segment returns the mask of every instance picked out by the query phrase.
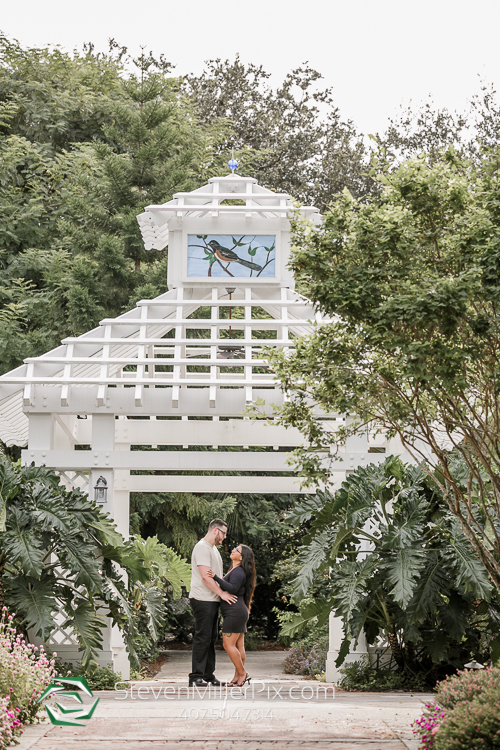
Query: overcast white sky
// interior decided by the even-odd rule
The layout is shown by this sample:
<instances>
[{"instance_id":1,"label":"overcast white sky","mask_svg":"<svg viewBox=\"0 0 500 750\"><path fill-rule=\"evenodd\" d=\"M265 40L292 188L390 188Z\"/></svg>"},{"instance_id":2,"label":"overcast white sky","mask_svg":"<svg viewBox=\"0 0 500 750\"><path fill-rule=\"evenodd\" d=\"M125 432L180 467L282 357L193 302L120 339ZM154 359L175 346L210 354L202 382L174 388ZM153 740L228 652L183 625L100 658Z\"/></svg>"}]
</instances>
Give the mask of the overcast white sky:
<instances>
[{"instance_id":1,"label":"overcast white sky","mask_svg":"<svg viewBox=\"0 0 500 750\"><path fill-rule=\"evenodd\" d=\"M175 63L177 73L201 72L204 60L217 57L233 59L237 52L243 61L263 64L277 84L288 71L306 61L323 74L326 84L333 87L336 101L343 117L353 119L359 129L366 133L383 130L390 115L394 114L401 103L421 102L430 94L438 105L461 109L479 88L480 79L495 84L500 82L500 56L499 52L500 2L494 0L332 0L253 0L249 2L221 0L149 0L143 3L133 0L87 0L70 3L66 0L26 0L17 3L4 1L0 16L0 30L26 45L59 44L68 51L90 40L101 50L107 49L107 39L112 37L138 55L142 44Z\"/></svg>"}]
</instances>

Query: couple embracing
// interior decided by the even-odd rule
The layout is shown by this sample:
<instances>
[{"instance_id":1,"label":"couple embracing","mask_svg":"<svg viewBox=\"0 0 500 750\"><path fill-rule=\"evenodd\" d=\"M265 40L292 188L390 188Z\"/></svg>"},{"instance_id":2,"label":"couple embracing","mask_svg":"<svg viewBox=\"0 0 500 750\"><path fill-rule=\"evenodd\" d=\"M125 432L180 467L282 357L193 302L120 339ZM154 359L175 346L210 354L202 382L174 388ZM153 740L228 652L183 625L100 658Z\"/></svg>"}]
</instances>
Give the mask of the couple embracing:
<instances>
[{"instance_id":1,"label":"couple embracing","mask_svg":"<svg viewBox=\"0 0 500 750\"><path fill-rule=\"evenodd\" d=\"M247 546L239 543L230 554L232 565L227 574L223 578L223 562L217 547L226 537L227 523L220 519L214 519L209 525L207 534L194 547L191 560L192 566L191 588L189 597L195 620L195 628L192 647L192 671L189 676L189 686L202 687L211 684L216 686L227 685L240 687L251 679L245 669L245 659L244 636L255 585L255 567L253 551ZM214 676L215 664L215 644L218 633L218 616L219 606L221 606L223 621L222 625L223 645L235 668L235 673L230 683L221 682Z\"/></svg>"}]
</instances>

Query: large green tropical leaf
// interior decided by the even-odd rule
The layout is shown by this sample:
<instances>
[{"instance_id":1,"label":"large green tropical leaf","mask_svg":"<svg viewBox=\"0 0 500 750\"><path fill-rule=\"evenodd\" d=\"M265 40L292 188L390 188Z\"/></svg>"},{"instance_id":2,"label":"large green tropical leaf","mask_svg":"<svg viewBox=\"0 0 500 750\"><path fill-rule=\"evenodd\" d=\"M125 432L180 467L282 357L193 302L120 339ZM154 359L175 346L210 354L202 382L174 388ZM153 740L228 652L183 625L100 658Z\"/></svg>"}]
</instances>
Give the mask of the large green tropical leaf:
<instances>
[{"instance_id":1,"label":"large green tropical leaf","mask_svg":"<svg viewBox=\"0 0 500 750\"><path fill-rule=\"evenodd\" d=\"M488 579L487 573L484 568L462 530L458 521L453 520L452 527L451 552L457 569L456 585L463 586L465 592L470 592L476 597L489 601L491 597L493 588Z\"/></svg>"},{"instance_id":2,"label":"large green tropical leaf","mask_svg":"<svg viewBox=\"0 0 500 750\"><path fill-rule=\"evenodd\" d=\"M464 600L455 592L451 592L446 603L442 602L437 613L438 619L442 623L443 628L450 638L459 643L465 635L470 621L470 608L466 609L464 606Z\"/></svg>"},{"instance_id":3,"label":"large green tropical leaf","mask_svg":"<svg viewBox=\"0 0 500 750\"><path fill-rule=\"evenodd\" d=\"M126 570L129 577L129 581L132 583L138 582L145 583L150 580L151 572L144 563L143 559L136 554L130 546L114 547L116 546L103 545L101 548L101 553L104 559L105 564L112 560L117 563Z\"/></svg>"},{"instance_id":4,"label":"large green tropical leaf","mask_svg":"<svg viewBox=\"0 0 500 750\"><path fill-rule=\"evenodd\" d=\"M423 536L426 513L428 510L428 503L425 497L419 497L412 489L405 491L401 491L398 495L398 506L391 521L385 529L382 542L385 549L389 550L399 548L403 548L412 546L421 541Z\"/></svg>"},{"instance_id":5,"label":"large green tropical leaf","mask_svg":"<svg viewBox=\"0 0 500 750\"><path fill-rule=\"evenodd\" d=\"M42 575L44 556L44 551L36 528L32 526L30 514L16 506L11 506L8 513L7 524L7 530L2 537L2 544L6 558L9 564L17 567L22 575L38 577Z\"/></svg>"},{"instance_id":6,"label":"large green tropical leaf","mask_svg":"<svg viewBox=\"0 0 500 750\"><path fill-rule=\"evenodd\" d=\"M52 577L44 576L40 578L19 575L6 580L8 602L14 607L16 612L23 620L27 628L33 628L37 636L46 640L55 627L54 614L58 608L58 604L54 596L54 581Z\"/></svg>"},{"instance_id":7,"label":"large green tropical leaf","mask_svg":"<svg viewBox=\"0 0 500 750\"><path fill-rule=\"evenodd\" d=\"M387 574L388 580L393 587L392 594L395 600L401 607L406 608L414 594L418 577L425 567L426 561L426 552L420 547L410 547L396 550L387 558L382 562L381 567Z\"/></svg>"},{"instance_id":8,"label":"large green tropical leaf","mask_svg":"<svg viewBox=\"0 0 500 750\"><path fill-rule=\"evenodd\" d=\"M318 492L316 495L303 497L300 501L288 515L288 520L294 525L299 525L317 515L317 514L331 497L330 493Z\"/></svg>"},{"instance_id":9,"label":"large green tropical leaf","mask_svg":"<svg viewBox=\"0 0 500 750\"><path fill-rule=\"evenodd\" d=\"M135 553L142 559L145 566L153 577L161 579L167 580L173 588L174 598L179 598L182 593L182 586L189 587L191 578L191 566L171 549L159 542L156 536L145 539L135 536L132 542Z\"/></svg>"},{"instance_id":10,"label":"large green tropical leaf","mask_svg":"<svg viewBox=\"0 0 500 750\"><path fill-rule=\"evenodd\" d=\"M32 491L31 498L35 506L33 513L33 521L39 525L40 530L55 529L62 531L69 531L72 527L74 523L73 519L63 501L59 497L55 496L54 490L42 484L37 484Z\"/></svg>"},{"instance_id":11,"label":"large green tropical leaf","mask_svg":"<svg viewBox=\"0 0 500 750\"><path fill-rule=\"evenodd\" d=\"M89 525L97 531L101 542L105 545L119 547L124 544L124 540L121 534L117 531L115 526L107 518L103 517L91 521Z\"/></svg>"},{"instance_id":12,"label":"large green tropical leaf","mask_svg":"<svg viewBox=\"0 0 500 750\"><path fill-rule=\"evenodd\" d=\"M330 600L315 600L302 607L299 613L293 616L282 628L282 634L289 637L295 636L307 623L316 618L319 624L323 624L327 620L332 607Z\"/></svg>"},{"instance_id":13,"label":"large green tropical leaf","mask_svg":"<svg viewBox=\"0 0 500 750\"><path fill-rule=\"evenodd\" d=\"M447 592L451 582L450 577L450 571L448 567L447 562L438 551L432 551L428 553L425 569L424 567L415 588L413 595L407 606L407 614L410 619L421 620L428 614L434 611L442 600L443 594Z\"/></svg>"},{"instance_id":14,"label":"large green tropical leaf","mask_svg":"<svg viewBox=\"0 0 500 750\"><path fill-rule=\"evenodd\" d=\"M106 577L103 581L103 589L107 596L116 602L119 606L121 610L125 615L129 619L133 617L133 609L124 591L122 591L120 585L116 583L110 578Z\"/></svg>"},{"instance_id":15,"label":"large green tropical leaf","mask_svg":"<svg viewBox=\"0 0 500 750\"><path fill-rule=\"evenodd\" d=\"M90 546L83 543L82 535L77 532L73 533L61 533L60 538L60 542L57 547L57 553L60 561L64 564L70 575L76 575L75 582L76 586L84 585L91 591L95 591L101 589L102 581L98 563L95 557L95 552Z\"/></svg>"},{"instance_id":16,"label":"large green tropical leaf","mask_svg":"<svg viewBox=\"0 0 500 750\"><path fill-rule=\"evenodd\" d=\"M169 565L164 577L172 587L174 600L182 597L182 586L189 589L191 578L191 565L170 549L169 552Z\"/></svg>"},{"instance_id":17,"label":"large green tropical leaf","mask_svg":"<svg viewBox=\"0 0 500 750\"><path fill-rule=\"evenodd\" d=\"M165 614L164 598L162 592L155 586L145 586L138 584L141 588L142 596L141 602L145 609L148 620L148 627L152 637L156 640L158 639L158 628L161 624Z\"/></svg>"},{"instance_id":18,"label":"large green tropical leaf","mask_svg":"<svg viewBox=\"0 0 500 750\"><path fill-rule=\"evenodd\" d=\"M357 530L355 530L353 534L353 529L340 526L336 531L335 537L331 548L328 555L331 562L333 563L339 555L341 550L348 542L352 540L354 535ZM358 542L358 538L356 536L354 541Z\"/></svg>"},{"instance_id":19,"label":"large green tropical leaf","mask_svg":"<svg viewBox=\"0 0 500 750\"><path fill-rule=\"evenodd\" d=\"M102 631L106 624L106 622L96 614L95 608L87 601L80 597L76 602L65 608L68 619L66 626L72 629L78 641L79 649L82 653L81 663L85 666L97 655L97 651L102 648Z\"/></svg>"},{"instance_id":20,"label":"large green tropical leaf","mask_svg":"<svg viewBox=\"0 0 500 750\"><path fill-rule=\"evenodd\" d=\"M364 560L359 562L346 560L341 562L336 566L332 567L330 577L333 584L332 589L333 593L332 598L335 608L339 616L343 618L345 623L349 622L359 604L367 594L367 585L369 580L373 573L376 562L374 556L369 556Z\"/></svg>"},{"instance_id":21,"label":"large green tropical leaf","mask_svg":"<svg viewBox=\"0 0 500 750\"><path fill-rule=\"evenodd\" d=\"M5 457L0 454L0 533L6 530L7 501L16 495L19 490L19 481L16 473L10 462Z\"/></svg>"},{"instance_id":22,"label":"large green tropical leaf","mask_svg":"<svg viewBox=\"0 0 500 750\"><path fill-rule=\"evenodd\" d=\"M449 636L443 631L438 631L433 634L431 639L427 640L426 644L426 648L434 663L439 663L447 658L449 651Z\"/></svg>"},{"instance_id":23,"label":"large green tropical leaf","mask_svg":"<svg viewBox=\"0 0 500 750\"><path fill-rule=\"evenodd\" d=\"M327 559L327 553L334 540L335 532L333 529L326 528L316 536L308 546L303 548L299 554L298 558L298 562L300 566L300 571L297 577L294 581L293 591L292 595L295 601L299 601L304 597L312 582L314 573L323 567Z\"/></svg>"}]
</instances>

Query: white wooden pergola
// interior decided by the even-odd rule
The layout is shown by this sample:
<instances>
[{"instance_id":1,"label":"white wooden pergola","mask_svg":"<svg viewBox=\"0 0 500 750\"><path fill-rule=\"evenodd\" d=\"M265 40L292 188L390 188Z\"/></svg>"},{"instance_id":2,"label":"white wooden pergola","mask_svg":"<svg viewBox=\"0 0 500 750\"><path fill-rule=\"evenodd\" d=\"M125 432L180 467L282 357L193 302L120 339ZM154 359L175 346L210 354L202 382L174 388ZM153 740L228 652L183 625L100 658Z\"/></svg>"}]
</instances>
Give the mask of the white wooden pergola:
<instances>
[{"instance_id":1,"label":"white wooden pergola","mask_svg":"<svg viewBox=\"0 0 500 750\"><path fill-rule=\"evenodd\" d=\"M309 301L294 291L294 280L287 266L290 246L290 218L295 210L289 196L264 189L253 179L232 175L210 179L208 185L189 193L178 193L167 204L150 206L138 218L147 249L168 250L168 291L152 300L139 300L135 309L117 317L103 320L97 328L80 336L65 338L59 347L40 356L26 359L22 366L0 377L0 438L7 444L24 446L23 461L57 469L64 483L87 489L92 497L97 479L102 475L108 486L106 506L124 537L129 535L129 492L294 493L303 491L283 448L292 449L303 442L299 431L245 417L245 407L259 399L264 412L272 418L272 404L283 404L283 395L262 353L263 346L293 350L296 338L307 334L322 320ZM358 465L384 459L384 455L370 452L376 447L400 453L400 448L364 434L350 440L333 466L335 485ZM129 663L120 637L110 629L101 662L111 662L126 677ZM77 658L76 645L62 624L49 645L66 659ZM316 208L305 207L297 210L315 222L321 220ZM233 447L233 451L199 451L200 446ZM286 476L273 476L267 473L286 472ZM344 417L330 415L332 423Z\"/></svg>"}]
</instances>

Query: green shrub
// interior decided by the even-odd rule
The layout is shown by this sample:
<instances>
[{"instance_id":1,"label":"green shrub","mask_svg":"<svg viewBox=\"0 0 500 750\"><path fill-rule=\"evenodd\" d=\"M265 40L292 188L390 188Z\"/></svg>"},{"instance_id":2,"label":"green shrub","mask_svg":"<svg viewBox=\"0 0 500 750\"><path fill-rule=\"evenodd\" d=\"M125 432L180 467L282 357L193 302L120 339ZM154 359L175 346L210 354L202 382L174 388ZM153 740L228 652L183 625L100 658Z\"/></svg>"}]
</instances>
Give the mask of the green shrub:
<instances>
[{"instance_id":1,"label":"green shrub","mask_svg":"<svg viewBox=\"0 0 500 750\"><path fill-rule=\"evenodd\" d=\"M470 702L476 698L480 698L484 693L494 689L500 690L500 668L488 668L488 669L477 671L463 671L447 678L438 684L436 688L437 695L436 700L443 708L452 709L458 704L462 702Z\"/></svg>"},{"instance_id":2,"label":"green shrub","mask_svg":"<svg viewBox=\"0 0 500 750\"><path fill-rule=\"evenodd\" d=\"M158 642L152 638L148 632L139 631L134 639L134 645L138 657L141 662L152 663L159 657Z\"/></svg>"},{"instance_id":3,"label":"green shrub","mask_svg":"<svg viewBox=\"0 0 500 750\"><path fill-rule=\"evenodd\" d=\"M378 692L400 690L422 692L428 687L422 674L413 674L399 670L381 669L377 670L371 666L368 658L364 657L359 660L345 665L340 669L342 676L338 686L347 691L359 691Z\"/></svg>"},{"instance_id":4,"label":"green shrub","mask_svg":"<svg viewBox=\"0 0 500 750\"><path fill-rule=\"evenodd\" d=\"M315 676L325 671L328 646L328 640L324 638L323 639L310 645L310 641L304 641L290 649L284 661L283 667L285 673L290 674Z\"/></svg>"},{"instance_id":5,"label":"green shrub","mask_svg":"<svg viewBox=\"0 0 500 750\"><path fill-rule=\"evenodd\" d=\"M91 690L113 690L116 683L123 681L120 673L115 673L110 663L104 667L94 665L83 669L81 664L74 666L67 662L56 662L57 676L84 676Z\"/></svg>"},{"instance_id":6,"label":"green shrub","mask_svg":"<svg viewBox=\"0 0 500 750\"><path fill-rule=\"evenodd\" d=\"M495 716L500 713L500 668L490 668L483 671L463 671L444 680L436 686L436 702L427 704L422 716L414 723L415 733L420 735L423 750L430 750L454 748L470 748L471 750L500 747L494 743L498 741L497 735L500 730L500 725L495 723ZM467 723L463 722L463 716L467 716Z\"/></svg>"},{"instance_id":7,"label":"green shrub","mask_svg":"<svg viewBox=\"0 0 500 750\"><path fill-rule=\"evenodd\" d=\"M433 750L494 750L500 748L500 688L492 684L471 701L463 700L455 706L453 710L448 712L440 724L434 737Z\"/></svg>"},{"instance_id":8,"label":"green shrub","mask_svg":"<svg viewBox=\"0 0 500 750\"><path fill-rule=\"evenodd\" d=\"M248 631L245 635L245 651L255 651L258 647L261 642L261 639L258 633L252 631Z\"/></svg>"}]
</instances>

